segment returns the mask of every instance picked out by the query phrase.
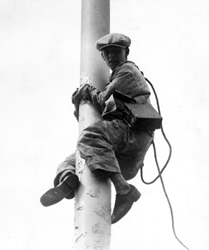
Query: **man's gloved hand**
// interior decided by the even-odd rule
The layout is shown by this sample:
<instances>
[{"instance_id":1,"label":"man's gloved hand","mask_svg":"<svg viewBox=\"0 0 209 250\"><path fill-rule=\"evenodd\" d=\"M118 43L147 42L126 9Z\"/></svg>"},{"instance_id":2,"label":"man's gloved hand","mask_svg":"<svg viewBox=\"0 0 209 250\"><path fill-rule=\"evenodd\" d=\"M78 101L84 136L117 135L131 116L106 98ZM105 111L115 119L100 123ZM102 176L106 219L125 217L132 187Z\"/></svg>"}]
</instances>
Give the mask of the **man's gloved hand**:
<instances>
[{"instance_id":1,"label":"man's gloved hand","mask_svg":"<svg viewBox=\"0 0 209 250\"><path fill-rule=\"evenodd\" d=\"M78 120L79 114L79 107L81 100L86 101L90 101L91 103L90 87L90 85L89 84L85 84L83 85L79 88L77 88L75 92L72 95L72 103L74 104L75 108L74 114L77 120Z\"/></svg>"}]
</instances>

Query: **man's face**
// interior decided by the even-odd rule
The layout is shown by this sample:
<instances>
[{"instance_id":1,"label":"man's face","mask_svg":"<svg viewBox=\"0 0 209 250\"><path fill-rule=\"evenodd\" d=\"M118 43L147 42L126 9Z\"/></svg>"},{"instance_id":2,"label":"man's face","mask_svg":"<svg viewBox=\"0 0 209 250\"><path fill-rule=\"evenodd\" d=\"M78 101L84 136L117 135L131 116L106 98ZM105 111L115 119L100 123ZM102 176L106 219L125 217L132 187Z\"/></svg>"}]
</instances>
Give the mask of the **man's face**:
<instances>
[{"instance_id":1,"label":"man's face","mask_svg":"<svg viewBox=\"0 0 209 250\"><path fill-rule=\"evenodd\" d=\"M127 53L125 48L121 48L113 46L112 46L105 48L102 52L102 56L108 67L112 70L113 70L120 64L126 61L127 59Z\"/></svg>"}]
</instances>

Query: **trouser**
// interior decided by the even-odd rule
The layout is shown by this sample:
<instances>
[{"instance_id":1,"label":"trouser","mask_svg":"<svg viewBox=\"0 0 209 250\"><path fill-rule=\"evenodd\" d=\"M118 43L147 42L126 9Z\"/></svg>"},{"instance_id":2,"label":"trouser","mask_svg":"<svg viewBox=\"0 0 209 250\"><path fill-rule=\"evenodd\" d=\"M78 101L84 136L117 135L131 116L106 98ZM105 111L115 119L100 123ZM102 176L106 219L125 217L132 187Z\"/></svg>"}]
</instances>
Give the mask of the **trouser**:
<instances>
[{"instance_id":1,"label":"trouser","mask_svg":"<svg viewBox=\"0 0 209 250\"><path fill-rule=\"evenodd\" d=\"M96 174L101 172L110 174L119 173L123 175L124 179L129 180L135 177L139 170L143 165L145 155L152 141L152 134L144 131L136 130L131 129L123 120L114 120L110 121L100 120L85 128L80 135L77 144L77 149L80 154L80 156L86 160L86 164L92 172ZM76 159L75 152L69 156L58 166L57 175L54 182L55 186L58 185L61 179L60 177L65 175L68 172L75 173L76 164Z\"/></svg>"}]
</instances>

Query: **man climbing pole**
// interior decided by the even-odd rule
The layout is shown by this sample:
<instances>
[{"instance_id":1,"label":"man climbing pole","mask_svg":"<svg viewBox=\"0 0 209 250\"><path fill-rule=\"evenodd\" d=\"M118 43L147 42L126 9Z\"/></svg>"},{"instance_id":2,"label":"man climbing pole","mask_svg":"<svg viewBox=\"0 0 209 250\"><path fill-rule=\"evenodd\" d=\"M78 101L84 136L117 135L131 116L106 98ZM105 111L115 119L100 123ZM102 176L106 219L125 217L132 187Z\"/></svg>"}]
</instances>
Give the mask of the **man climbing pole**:
<instances>
[{"instance_id":1,"label":"man climbing pole","mask_svg":"<svg viewBox=\"0 0 209 250\"><path fill-rule=\"evenodd\" d=\"M138 104L143 104L149 102L150 91L145 79L135 63L128 61L129 49L131 42L130 38L122 34L116 33L111 33L100 38L96 43L96 47L109 68L112 70L109 80L103 92L99 90L90 84L85 84L75 91L72 97L72 101L75 106L75 115L78 120L79 112L79 105L81 101L86 101L92 103L101 114L103 119L95 122L83 130L80 135L77 144L77 149L91 171L99 178L109 178L112 182L116 190L116 200L111 218L112 224L117 222L128 213L132 206L140 197L140 193L135 186L131 185L127 181L135 177L140 169L143 165L144 158L153 138L153 131L151 131L132 126L127 119L124 119L124 102L134 101ZM45 206L49 206L55 204L65 198L70 199L74 198L74 192L79 184L79 177L75 174L76 162L75 152L58 166L57 175L54 181L54 187L46 192L41 198L41 203Z\"/></svg>"}]
</instances>

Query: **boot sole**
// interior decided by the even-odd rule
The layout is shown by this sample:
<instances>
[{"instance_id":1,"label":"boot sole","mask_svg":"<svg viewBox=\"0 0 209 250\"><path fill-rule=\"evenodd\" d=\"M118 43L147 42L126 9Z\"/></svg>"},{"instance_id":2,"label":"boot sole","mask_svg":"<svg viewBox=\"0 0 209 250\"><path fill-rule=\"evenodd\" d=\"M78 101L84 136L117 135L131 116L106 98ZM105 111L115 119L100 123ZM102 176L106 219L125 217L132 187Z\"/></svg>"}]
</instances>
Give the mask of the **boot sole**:
<instances>
[{"instance_id":1,"label":"boot sole","mask_svg":"<svg viewBox=\"0 0 209 250\"><path fill-rule=\"evenodd\" d=\"M71 175L64 181L61 184L54 188L49 189L41 198L40 201L42 205L46 207L49 206L53 205L59 202L72 193L76 187L78 185L79 181L78 177L75 175Z\"/></svg>"}]
</instances>

